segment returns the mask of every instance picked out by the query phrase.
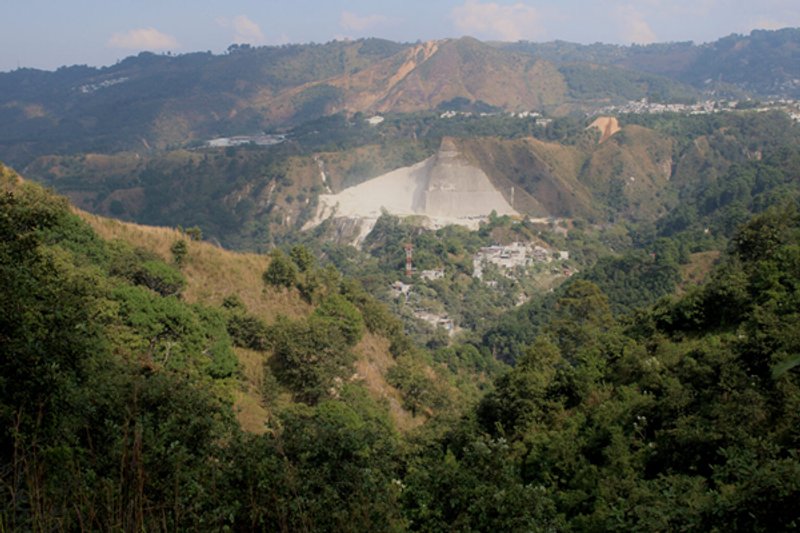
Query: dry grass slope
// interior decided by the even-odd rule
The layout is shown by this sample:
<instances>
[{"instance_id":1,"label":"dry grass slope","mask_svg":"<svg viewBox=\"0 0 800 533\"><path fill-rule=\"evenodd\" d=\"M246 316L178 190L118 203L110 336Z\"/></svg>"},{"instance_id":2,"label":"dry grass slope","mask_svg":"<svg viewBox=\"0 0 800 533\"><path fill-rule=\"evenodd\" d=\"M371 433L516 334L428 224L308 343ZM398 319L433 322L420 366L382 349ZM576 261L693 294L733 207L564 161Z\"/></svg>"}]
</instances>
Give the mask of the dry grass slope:
<instances>
[{"instance_id":1,"label":"dry grass slope","mask_svg":"<svg viewBox=\"0 0 800 533\"><path fill-rule=\"evenodd\" d=\"M363 381L364 385L373 397L387 404L391 418L398 430L405 432L415 428L424 423L427 418L420 416L415 416L410 412L402 407L402 398L400 392L386 381L386 375L390 368L394 366L395 362L389 352L389 343L386 339L367 333L354 349L358 359L355 366L358 379Z\"/></svg>"},{"instance_id":2,"label":"dry grass slope","mask_svg":"<svg viewBox=\"0 0 800 533\"><path fill-rule=\"evenodd\" d=\"M510 203L512 186L514 191L513 207L519 211L536 217L549 216L585 216L595 213L591 194L577 178L585 157L578 149L531 139L505 140L489 138L459 139L460 147L470 160L482 168Z\"/></svg>"},{"instance_id":3,"label":"dry grass slope","mask_svg":"<svg viewBox=\"0 0 800 533\"><path fill-rule=\"evenodd\" d=\"M240 298L250 312L270 323L280 314L296 319L311 313L311 307L300 299L297 292L265 287L261 277L269 262L267 256L231 252L207 243L190 241L181 232L170 228L145 226L104 218L76 210L94 229L104 239L118 239L154 252L168 262L171 258L170 246L178 239L186 239L188 246L186 262L182 270L187 279L184 297L187 302L219 305L226 296L235 294ZM266 354L256 351L237 348L236 352L242 372L242 380L231 391L238 420L244 430L256 433L262 433L271 413L262 400L263 371Z\"/></svg>"},{"instance_id":4,"label":"dry grass slope","mask_svg":"<svg viewBox=\"0 0 800 533\"><path fill-rule=\"evenodd\" d=\"M204 242L195 242L187 240L189 250L185 265L182 270L188 280L184 296L187 301L217 305L228 295L237 294L251 312L271 324L279 314L297 319L309 315L313 308L301 300L297 292L264 287L261 275L268 265L269 259L263 255L231 252ZM389 352L389 342L382 338L368 333L354 349L357 356L356 370L358 377L375 399L386 404L390 414L398 429L405 431L415 428L424 422L425 418L413 416L403 408L401 394L386 381L385 374L395 363ZM237 347L236 352L242 371L242 380L231 390L237 417L243 429L255 433L262 433L271 414L261 397L264 383L264 364L268 355L262 352ZM170 247L177 239L186 238L181 232L170 228L145 226L105 218L75 210L104 239L118 239L149 250L169 261L171 257ZM278 403L288 403L291 399L285 394L279 394Z\"/></svg>"},{"instance_id":5,"label":"dry grass slope","mask_svg":"<svg viewBox=\"0 0 800 533\"><path fill-rule=\"evenodd\" d=\"M630 125L623 128L605 142L597 146L590 157L581 176L582 181L596 194L610 202L618 202L615 208L630 216L642 220L652 220L666 212L671 200L667 184L672 176L674 143L672 139L644 127Z\"/></svg>"},{"instance_id":6,"label":"dry grass slope","mask_svg":"<svg viewBox=\"0 0 800 533\"><path fill-rule=\"evenodd\" d=\"M305 316L311 311L311 307L300 299L296 292L266 287L260 277L270 263L267 256L256 254L231 252L208 243L191 241L179 231L171 228L146 226L109 219L78 211L100 236L106 239L118 239L154 252L167 261L171 260L170 248L175 241L182 238L188 242L188 252L185 265L182 270L187 279L187 286L183 296L188 302L219 305L226 296L233 295L239 296L250 312L271 323L280 313L293 319Z\"/></svg>"}]
</instances>

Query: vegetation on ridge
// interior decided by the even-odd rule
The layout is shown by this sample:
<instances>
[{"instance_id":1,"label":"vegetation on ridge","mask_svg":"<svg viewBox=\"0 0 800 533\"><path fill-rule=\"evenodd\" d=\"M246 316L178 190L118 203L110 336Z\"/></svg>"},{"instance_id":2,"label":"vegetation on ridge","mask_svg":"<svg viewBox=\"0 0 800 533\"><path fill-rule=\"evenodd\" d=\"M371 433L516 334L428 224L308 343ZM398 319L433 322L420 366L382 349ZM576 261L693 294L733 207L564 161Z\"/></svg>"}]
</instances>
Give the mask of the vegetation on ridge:
<instances>
[{"instance_id":1,"label":"vegetation on ridge","mask_svg":"<svg viewBox=\"0 0 800 533\"><path fill-rule=\"evenodd\" d=\"M0 155L24 163L32 176L67 192L80 208L179 229L148 227L89 214L0 166L0 530L535 531L680 530L785 531L800 526L800 322L800 129L787 112L766 112L752 101L704 115L622 114L602 136L572 109L644 97L672 101L696 98L700 89L727 96L792 94L796 29L730 37L702 47L686 43L633 47L555 43L484 44L469 38L411 45L376 40L282 47L232 46L226 55L140 56L106 69L70 68L47 74L26 69L0 76L0 125ZM317 198L434 155L442 143L489 176L497 190L525 217L488 215L475 232L455 225L431 230L384 212L357 250L340 237L360 231L356 223L328 220L311 231L299 231L315 212ZM253 133L278 125L286 129L246 146L204 146L208 136ZM108 121L103 120L132 89L140 97ZM411 244L414 267L406 271L405 248ZM270 254L226 251L213 243Z\"/></svg>"},{"instance_id":2,"label":"vegetation on ridge","mask_svg":"<svg viewBox=\"0 0 800 533\"><path fill-rule=\"evenodd\" d=\"M121 241L102 241L69 210L66 203L4 171L0 251L2 375L0 397L2 473L0 520L9 529L91 528L336 530L547 529L715 529L774 531L796 527L800 464L796 456L798 416L797 354L800 216L795 201L767 210L739 228L707 284L618 320L607 297L594 283L579 279L559 291L536 336L526 347L515 368L496 380L497 387L458 419L439 418L406 437L397 432L385 406L339 370L349 359L338 359L366 330L398 335L392 317L375 322L375 303L355 285L318 285L322 304L308 317L263 328L235 296L219 306L193 304L150 288L154 278L136 274L148 264L160 263L154 271L171 280L178 268ZM259 331L276 349L275 365L265 366L264 394L274 411L267 433L250 435L238 428L226 389L240 370L231 345L236 343L258 348ZM410 409L442 409L446 382L430 378L430 372L443 373L407 344L398 347L391 381L403 390ZM290 256L300 271L317 269L299 247ZM456 347L448 357L467 359L470 349ZM303 403L280 400L285 386ZM196 250L190 242L185 269Z\"/></svg>"}]
</instances>

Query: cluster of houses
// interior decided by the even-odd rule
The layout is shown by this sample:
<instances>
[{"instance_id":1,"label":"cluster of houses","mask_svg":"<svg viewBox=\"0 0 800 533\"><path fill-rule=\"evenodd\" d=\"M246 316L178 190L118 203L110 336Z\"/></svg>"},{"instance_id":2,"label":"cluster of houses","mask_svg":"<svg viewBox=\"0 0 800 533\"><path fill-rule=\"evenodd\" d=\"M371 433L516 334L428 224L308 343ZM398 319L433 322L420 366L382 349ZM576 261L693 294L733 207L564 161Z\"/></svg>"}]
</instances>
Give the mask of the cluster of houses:
<instances>
[{"instance_id":1,"label":"cluster of houses","mask_svg":"<svg viewBox=\"0 0 800 533\"><path fill-rule=\"evenodd\" d=\"M77 90L83 94L89 94L97 91L103 89L128 81L129 77L119 77L121 78L116 78L102 81L97 83L89 84L85 84L78 87Z\"/></svg>"},{"instance_id":2,"label":"cluster of houses","mask_svg":"<svg viewBox=\"0 0 800 533\"><path fill-rule=\"evenodd\" d=\"M569 251L559 251L555 254L543 247L524 243L515 242L508 245L497 245L481 248L473 257L473 277L482 279L485 265L490 264L495 265L508 273L518 268L526 268L535 263L549 263L554 259L569 260Z\"/></svg>"},{"instance_id":3,"label":"cluster of houses","mask_svg":"<svg viewBox=\"0 0 800 533\"><path fill-rule=\"evenodd\" d=\"M270 146L282 143L286 140L286 134L260 134L258 135L247 135L228 137L223 137L217 138L207 141L206 146L213 148L223 148L249 145L266 146Z\"/></svg>"},{"instance_id":4,"label":"cluster of houses","mask_svg":"<svg viewBox=\"0 0 800 533\"><path fill-rule=\"evenodd\" d=\"M554 121L552 119L543 117L540 112L532 111L508 112L507 113L501 112L488 113L486 112L477 113L449 110L441 113L439 116L440 119L451 119L457 117L466 117L477 116L484 117L506 115L513 118L524 119L533 119L536 126L545 127Z\"/></svg>"},{"instance_id":5,"label":"cluster of houses","mask_svg":"<svg viewBox=\"0 0 800 533\"><path fill-rule=\"evenodd\" d=\"M413 316L429 324L434 328L441 328L448 332L451 336L456 332L456 327L454 321L446 314L438 314L422 309L413 309ZM391 285L390 292L394 299L402 299L407 302L413 285L404 283L398 280ZM438 277L440 272L442 278L444 274L443 269L432 271L421 271L427 273L435 272ZM439 277L434 279L440 279Z\"/></svg>"},{"instance_id":6,"label":"cluster of houses","mask_svg":"<svg viewBox=\"0 0 800 533\"><path fill-rule=\"evenodd\" d=\"M739 109L740 102L734 100L722 101L708 100L692 104L685 104L675 103L667 104L651 102L646 98L636 101L632 101L620 106L608 106L594 112L593 115L619 114L651 114L674 113L696 115L709 114ZM794 121L800 121L800 102L788 99L762 102L748 110L762 112L776 110L785 111Z\"/></svg>"},{"instance_id":7,"label":"cluster of houses","mask_svg":"<svg viewBox=\"0 0 800 533\"><path fill-rule=\"evenodd\" d=\"M536 263L550 263L554 261L564 262L569 260L570 256L568 251L552 251L541 246L528 243L515 242L507 245L496 245L481 248L473 257L473 277L483 280L485 266L490 264L499 267L504 274L510 277L514 271L520 268L525 269ZM435 328L442 328L452 335L456 332L456 327L452 319L446 314L438 314L422 309L413 309L414 316L428 323ZM408 302L414 284L397 280L390 287L390 293L393 298ZM432 281L444 278L445 274L444 268L414 271L414 275L421 280ZM554 272L570 277L574 273L570 267L562 264L554 267ZM484 280L488 286L497 286L497 280Z\"/></svg>"},{"instance_id":8,"label":"cluster of houses","mask_svg":"<svg viewBox=\"0 0 800 533\"><path fill-rule=\"evenodd\" d=\"M415 317L431 325L435 329L442 328L451 336L456 332L455 323L447 314L440 315L428 311L420 310L415 310L413 313Z\"/></svg>"}]
</instances>

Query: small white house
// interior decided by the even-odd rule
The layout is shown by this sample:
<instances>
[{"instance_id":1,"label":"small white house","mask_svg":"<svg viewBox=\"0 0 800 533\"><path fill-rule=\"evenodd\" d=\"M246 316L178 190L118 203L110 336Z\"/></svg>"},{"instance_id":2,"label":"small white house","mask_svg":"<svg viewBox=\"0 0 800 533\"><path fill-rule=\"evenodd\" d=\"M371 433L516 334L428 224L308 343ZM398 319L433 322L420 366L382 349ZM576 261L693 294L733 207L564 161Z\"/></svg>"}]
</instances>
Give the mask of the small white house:
<instances>
[{"instance_id":1,"label":"small white house","mask_svg":"<svg viewBox=\"0 0 800 533\"><path fill-rule=\"evenodd\" d=\"M430 281L438 280L439 279L443 279L445 273L443 268L438 268L440 269L424 270L420 271L419 275L423 279Z\"/></svg>"}]
</instances>

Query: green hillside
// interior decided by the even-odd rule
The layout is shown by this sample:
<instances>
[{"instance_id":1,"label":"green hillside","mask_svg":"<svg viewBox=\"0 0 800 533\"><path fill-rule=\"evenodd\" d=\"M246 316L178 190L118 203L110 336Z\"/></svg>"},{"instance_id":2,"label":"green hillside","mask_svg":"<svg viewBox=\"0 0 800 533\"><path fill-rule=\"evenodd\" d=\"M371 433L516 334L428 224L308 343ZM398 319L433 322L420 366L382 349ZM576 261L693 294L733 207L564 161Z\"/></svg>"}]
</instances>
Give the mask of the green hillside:
<instances>
[{"instance_id":1,"label":"green hillside","mask_svg":"<svg viewBox=\"0 0 800 533\"><path fill-rule=\"evenodd\" d=\"M401 434L428 422L452 419L474 403L489 377L458 361L448 368L406 337L398 320L351 279L344 279L334 268L318 266L305 248L296 246L289 257L236 254L192 239L193 233L128 224L74 211L66 201L0 166L2 197L0 201L0 294L4 303L0 312L0 400L2 469L0 491L0 526L14 530L65 528L194 529L234 521L222 502L221 477L247 472L227 469L238 453L251 454L254 446L284 455L286 438L297 439L298 453L304 456L306 431L317 431L307 422L318 418L318 430L362 434L367 440L353 445L378 457L398 447ZM355 509L392 497L392 457L362 480L382 487L345 497ZM377 467L359 451L352 468ZM247 504L231 493L233 508ZM249 523L243 506L240 527ZM284 473L291 478L294 465Z\"/></svg>"},{"instance_id":2,"label":"green hillside","mask_svg":"<svg viewBox=\"0 0 800 533\"><path fill-rule=\"evenodd\" d=\"M800 132L797 103L725 102L721 99L797 97L799 30L787 29L731 36L709 44L669 43L635 47L564 43L483 43L469 37L407 44L375 39L271 47L232 46L225 54L139 55L105 68L65 67L51 73L27 69L0 74L0 515L0 533L7 531L790 531L800 527ZM413 215L400 217L388 211L392 201L407 194ZM500 206L484 216L461 212L457 203ZM418 208L434 191L445 218ZM714 105L651 107L710 98Z\"/></svg>"},{"instance_id":3,"label":"green hillside","mask_svg":"<svg viewBox=\"0 0 800 533\"><path fill-rule=\"evenodd\" d=\"M582 79L591 64L622 68L629 72L605 79L614 87L630 91L638 85L649 92L648 97L660 99L665 95L680 95L680 85L672 85L677 93L661 92L675 83L687 84L700 91L713 92L736 97L748 95L760 98L799 98L800 88L797 84L798 74L797 52L800 45L800 28L785 28L778 30L754 30L748 35L733 34L713 42L701 44L682 42L627 46L599 44L584 45L560 41L545 43L518 42L499 44L501 48L525 52L555 63L565 72L579 74L578 79ZM608 70L601 69L601 75L594 78L599 81ZM657 75L651 78L641 73Z\"/></svg>"},{"instance_id":4,"label":"green hillside","mask_svg":"<svg viewBox=\"0 0 800 533\"><path fill-rule=\"evenodd\" d=\"M659 60L629 64L625 60L647 53L636 48L619 48L616 54L594 53L593 48L567 44L494 46L469 38L408 45L376 39L274 47L233 46L223 55L200 52L173 56L142 53L105 68L63 67L54 72L20 69L0 75L0 159L19 166L45 154L134 151L141 153L184 146L218 136L251 134L293 126L339 112L356 113L429 111L458 99L508 111L536 110L561 114L644 98L667 102L693 100L706 88L695 79L700 73L744 90L762 87L754 81L718 74L712 69L770 57L760 78L773 89L769 94L790 95L792 68L784 64L797 40L793 33L754 34L747 59L739 59L740 51L724 40L695 54L698 61L680 72L648 71L647 64L659 65ZM660 44L651 55L669 56L672 47Z\"/></svg>"},{"instance_id":5,"label":"green hillside","mask_svg":"<svg viewBox=\"0 0 800 533\"><path fill-rule=\"evenodd\" d=\"M491 353L487 344L457 344L431 352L412 345L388 310L333 269L318 267L308 249L299 246L266 258L228 253L170 230L143 228L83 215L90 227L63 200L3 169L0 203L0 367L0 455L0 526L12 530L77 529L261 529L287 531L680 529L787 530L797 524L798 473L798 309L800 217L796 200L768 209L734 230L726 252L703 285L617 319L614 314L628 284L614 285L594 272L599 285L578 277L542 301L514 369L501 375L482 355ZM614 271L633 282L642 273L627 267ZM480 376L492 378L496 386L479 392ZM659 250L656 264L667 268L673 259Z\"/></svg>"}]
</instances>

